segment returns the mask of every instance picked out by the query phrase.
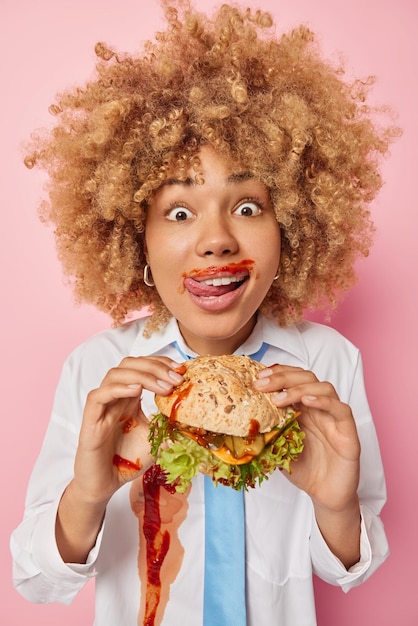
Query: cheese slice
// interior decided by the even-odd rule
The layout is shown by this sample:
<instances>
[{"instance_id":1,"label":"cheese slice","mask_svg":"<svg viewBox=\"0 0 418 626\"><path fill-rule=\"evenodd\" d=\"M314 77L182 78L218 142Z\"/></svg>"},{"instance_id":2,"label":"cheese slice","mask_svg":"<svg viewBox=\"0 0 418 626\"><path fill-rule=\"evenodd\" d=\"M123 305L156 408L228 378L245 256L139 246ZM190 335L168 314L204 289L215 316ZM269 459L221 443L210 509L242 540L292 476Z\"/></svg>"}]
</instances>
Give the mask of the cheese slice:
<instances>
[{"instance_id":1,"label":"cheese slice","mask_svg":"<svg viewBox=\"0 0 418 626\"><path fill-rule=\"evenodd\" d=\"M206 444L204 435L191 432L186 429L179 429L182 434L192 439L204 447L208 447L213 455L226 463L232 465L242 465L250 462L261 452L264 447L266 445L273 442L279 436L283 429L274 429L263 434L264 440L264 445L261 451L259 444L257 447L257 452L251 453L251 443L246 441L244 454L239 456L235 456L229 447L224 444L218 448L210 447ZM230 439L238 439L238 437L230 437ZM299 411L295 413L299 416ZM225 440L228 438L226 435Z\"/></svg>"},{"instance_id":2,"label":"cheese slice","mask_svg":"<svg viewBox=\"0 0 418 626\"><path fill-rule=\"evenodd\" d=\"M238 458L234 457L233 455L227 446L223 445L220 449L211 449L211 453L218 458L224 462L228 464L235 465L240 465L251 462L255 455L250 454L246 454Z\"/></svg>"}]
</instances>

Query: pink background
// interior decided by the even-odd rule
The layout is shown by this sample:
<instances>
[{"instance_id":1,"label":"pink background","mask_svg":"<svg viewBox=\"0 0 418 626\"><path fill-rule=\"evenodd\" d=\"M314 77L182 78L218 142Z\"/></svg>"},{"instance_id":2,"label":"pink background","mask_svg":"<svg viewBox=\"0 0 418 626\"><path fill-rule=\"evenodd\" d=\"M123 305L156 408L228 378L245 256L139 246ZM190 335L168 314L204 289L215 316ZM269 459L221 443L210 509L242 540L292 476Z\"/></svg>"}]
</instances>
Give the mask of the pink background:
<instances>
[{"instance_id":1,"label":"pink background","mask_svg":"<svg viewBox=\"0 0 418 626\"><path fill-rule=\"evenodd\" d=\"M11 530L20 520L28 477L41 445L61 364L71 349L92 333L109 326L109 319L88 307L74 307L70 290L63 283L50 231L38 222L36 208L41 195L42 175L27 171L21 163L20 144L34 128L50 123L47 108L57 90L88 78L94 64L93 44L100 39L132 52L159 27L161 17L158 2L131 0L40 0L2 0L0 12L1 115L0 122L2 234L1 263L2 322L1 326L2 368L1 504L0 621L3 626L93 624L93 588L88 586L70 606L31 606L12 589L8 543ZM279 30L306 21L320 36L327 56L339 50L347 57L349 72L355 75L376 74L379 80L373 94L376 102L393 104L404 132L383 167L386 184L373 209L378 231L371 258L359 265L360 281L333 317L331 323L362 349L370 403L374 411L387 477L389 500L383 514L392 553L385 565L363 586L347 594L317 582L319 626L364 626L369 624L411 626L418 624L416 513L417 493L417 365L417 232L416 193L418 153L417 118L417 0L294 0L290 2L260 0L260 6L275 13ZM210 8L214 0L196 0L197 7Z\"/></svg>"}]
</instances>

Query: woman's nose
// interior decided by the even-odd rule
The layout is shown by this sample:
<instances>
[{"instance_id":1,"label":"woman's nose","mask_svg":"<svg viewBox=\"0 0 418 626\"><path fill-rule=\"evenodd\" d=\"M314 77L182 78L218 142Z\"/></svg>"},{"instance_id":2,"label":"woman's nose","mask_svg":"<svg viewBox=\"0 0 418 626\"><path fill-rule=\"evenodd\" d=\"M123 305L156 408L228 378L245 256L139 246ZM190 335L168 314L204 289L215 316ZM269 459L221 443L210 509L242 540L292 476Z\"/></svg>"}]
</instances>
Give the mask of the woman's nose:
<instances>
[{"instance_id":1,"label":"woman's nose","mask_svg":"<svg viewBox=\"0 0 418 626\"><path fill-rule=\"evenodd\" d=\"M239 244L226 220L221 218L206 221L202 223L199 237L196 248L197 253L201 256L227 256L236 253L239 247Z\"/></svg>"}]
</instances>

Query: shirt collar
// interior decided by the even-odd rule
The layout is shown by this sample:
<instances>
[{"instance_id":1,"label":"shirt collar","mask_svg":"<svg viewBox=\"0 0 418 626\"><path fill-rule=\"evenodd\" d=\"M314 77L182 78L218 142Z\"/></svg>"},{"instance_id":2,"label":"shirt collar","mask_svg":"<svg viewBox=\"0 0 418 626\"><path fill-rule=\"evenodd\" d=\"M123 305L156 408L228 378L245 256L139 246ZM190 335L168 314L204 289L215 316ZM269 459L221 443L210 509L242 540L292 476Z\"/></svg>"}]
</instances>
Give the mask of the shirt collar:
<instances>
[{"instance_id":1,"label":"shirt collar","mask_svg":"<svg viewBox=\"0 0 418 626\"><path fill-rule=\"evenodd\" d=\"M236 350L234 354L247 355L257 353L264 343L286 352L306 362L308 357L307 350L302 337L301 329L304 323L282 328L273 320L259 313L256 325L248 339ZM154 333L147 339L142 335L145 320L140 320L139 330L132 347L132 355L155 355L164 352L167 347L176 343L181 352L188 358L197 356L186 344L180 332L175 318L171 318L166 326Z\"/></svg>"},{"instance_id":2,"label":"shirt collar","mask_svg":"<svg viewBox=\"0 0 418 626\"><path fill-rule=\"evenodd\" d=\"M260 333L266 343L291 355L296 357L303 362L307 363L309 359L308 351L304 341L302 332L306 321L299 324L285 327L280 327L276 321L260 314L256 328L260 325Z\"/></svg>"},{"instance_id":3,"label":"shirt collar","mask_svg":"<svg viewBox=\"0 0 418 626\"><path fill-rule=\"evenodd\" d=\"M148 318L144 318L140 320L140 322L137 335L132 346L132 355L137 356L139 355L144 356L155 355L163 352L166 347L178 341L183 341L180 332L178 328L177 321L173 318L170 319L167 325L166 325L158 331L153 332L149 337L144 337L143 332L145 324Z\"/></svg>"}]
</instances>

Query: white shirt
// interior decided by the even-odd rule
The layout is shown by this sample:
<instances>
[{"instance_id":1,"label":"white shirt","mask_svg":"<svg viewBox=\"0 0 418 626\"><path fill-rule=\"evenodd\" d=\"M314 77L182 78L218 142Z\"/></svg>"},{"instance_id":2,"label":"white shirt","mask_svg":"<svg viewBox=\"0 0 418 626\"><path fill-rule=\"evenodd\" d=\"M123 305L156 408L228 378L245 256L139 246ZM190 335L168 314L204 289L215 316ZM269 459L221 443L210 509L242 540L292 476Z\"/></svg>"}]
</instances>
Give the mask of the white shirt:
<instances>
[{"instance_id":1,"label":"white shirt","mask_svg":"<svg viewBox=\"0 0 418 626\"><path fill-rule=\"evenodd\" d=\"M288 328L281 328L261 315L252 335L235 353L254 354L267 342L268 347L262 359L265 364L283 363L312 370L319 379L332 382L342 401L350 404L356 421L361 444L361 475L359 489L362 517L360 562L347 571L339 560L330 552L317 527L310 497L293 486L279 470L261 485L245 493L246 529L247 626L312 626L316 624L312 579L312 572L346 591L364 581L388 556L388 548L383 526L378 516L386 499L385 484L378 443L364 388L360 353L354 346L332 328L307 322ZM72 478L74 458L86 396L91 389L98 387L107 371L118 364L125 356L166 355L179 362L185 361L184 354L195 356L184 343L174 319L161 331L146 339L142 335L144 320L139 320L94 336L77 348L66 361L57 390L51 419L42 449L32 474L28 490L24 519L12 535L11 546L14 559L14 583L21 594L33 602L70 602L90 577L96 576L96 626L143 626L138 617L141 594L141 582L138 572L138 546L144 544L139 539L138 522L130 503L132 482L121 488L110 501L101 533L85 565L65 564L60 557L55 541L55 518L59 501L65 487ZM180 568L170 585L166 587L168 602L163 601L156 626L198 626L202 623L204 538L204 504L202 475L194 479L183 514L188 513L179 526L177 550L184 553ZM152 393L144 391L143 406L146 415L156 412Z\"/></svg>"}]
</instances>

